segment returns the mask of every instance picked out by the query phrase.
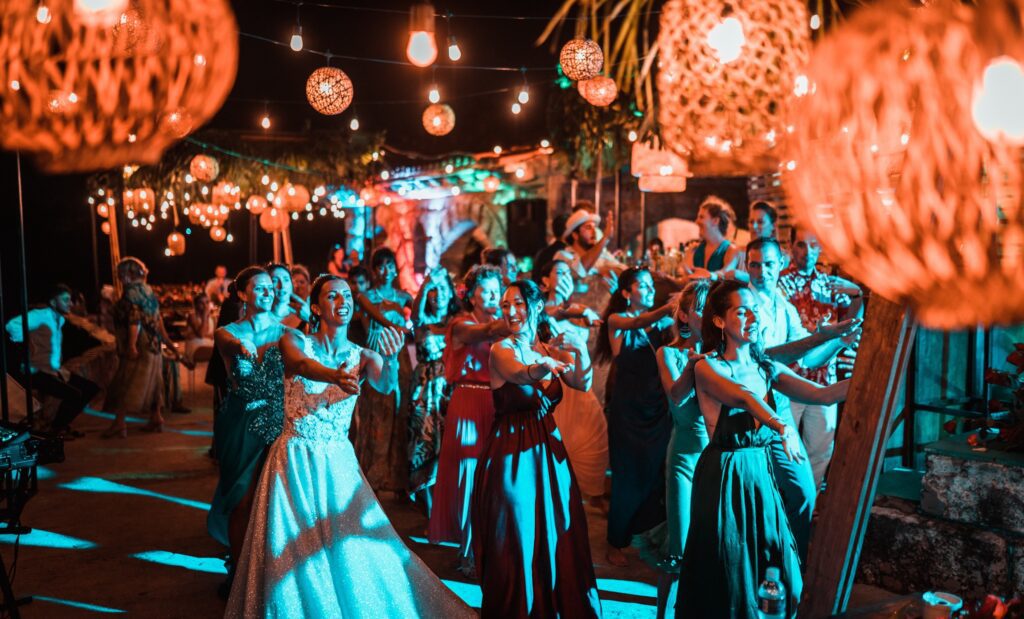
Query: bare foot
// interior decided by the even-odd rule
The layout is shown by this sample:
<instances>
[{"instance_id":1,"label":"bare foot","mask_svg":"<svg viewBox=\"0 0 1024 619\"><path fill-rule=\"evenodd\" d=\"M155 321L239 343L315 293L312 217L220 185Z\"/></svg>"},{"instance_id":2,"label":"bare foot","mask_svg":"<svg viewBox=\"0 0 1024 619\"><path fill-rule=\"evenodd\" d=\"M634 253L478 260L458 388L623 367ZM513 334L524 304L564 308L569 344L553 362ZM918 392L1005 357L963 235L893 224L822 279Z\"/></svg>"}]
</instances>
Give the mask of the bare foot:
<instances>
[{"instance_id":1,"label":"bare foot","mask_svg":"<svg viewBox=\"0 0 1024 619\"><path fill-rule=\"evenodd\" d=\"M628 558L621 549L609 546L606 553L606 559L611 564L618 567L629 567L629 562Z\"/></svg>"}]
</instances>

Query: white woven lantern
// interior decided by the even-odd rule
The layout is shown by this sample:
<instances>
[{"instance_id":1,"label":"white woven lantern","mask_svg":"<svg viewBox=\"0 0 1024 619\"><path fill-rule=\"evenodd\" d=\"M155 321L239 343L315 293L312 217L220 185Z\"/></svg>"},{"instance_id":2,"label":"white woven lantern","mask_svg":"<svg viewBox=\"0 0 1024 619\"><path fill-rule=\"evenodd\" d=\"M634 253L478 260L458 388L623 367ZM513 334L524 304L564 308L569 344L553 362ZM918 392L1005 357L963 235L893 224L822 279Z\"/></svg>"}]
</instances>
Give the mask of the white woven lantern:
<instances>
[{"instance_id":1,"label":"white woven lantern","mask_svg":"<svg viewBox=\"0 0 1024 619\"><path fill-rule=\"evenodd\" d=\"M804 0L746 0L737 3L724 0L670 0L662 6L658 42L658 119L664 145L690 161L690 168L698 175L749 175L775 171L778 161L773 149L785 134L784 110L794 96L810 47L807 9Z\"/></svg>"},{"instance_id":2,"label":"white woven lantern","mask_svg":"<svg viewBox=\"0 0 1024 619\"><path fill-rule=\"evenodd\" d=\"M1024 321L1024 149L1007 141L985 139L972 119L972 107L983 84L987 65L1008 52L1018 64L1024 61L1019 23L1004 29L982 25L973 9L958 3L936 3L925 8L912 8L908 3L889 1L862 8L817 47L807 73L814 89L794 110L795 131L788 142L783 181L794 215L817 234L824 248L851 274L885 297L912 305L922 325L946 329ZM1020 1L992 0L989 8L1014 7L1018 21L1024 7ZM1018 117L1024 102L1017 104Z\"/></svg>"},{"instance_id":3,"label":"white woven lantern","mask_svg":"<svg viewBox=\"0 0 1024 619\"><path fill-rule=\"evenodd\" d=\"M437 136L442 136L451 132L455 125L455 115L453 110L448 104L432 104L425 109L422 116L422 121L424 128L429 134Z\"/></svg>"},{"instance_id":4,"label":"white woven lantern","mask_svg":"<svg viewBox=\"0 0 1024 619\"><path fill-rule=\"evenodd\" d=\"M45 0L50 18L43 24L36 17L41 4L36 0L6 0L0 21L0 85L0 146L34 154L42 166L52 172L82 171L115 167L126 163L155 164L169 145L193 128L209 119L219 109L234 82L238 58L237 25L226 0L208 0L199 4L185 0L140 0L98 3L87 0Z\"/></svg>"},{"instance_id":5,"label":"white woven lantern","mask_svg":"<svg viewBox=\"0 0 1024 619\"><path fill-rule=\"evenodd\" d=\"M325 115L336 115L341 113L351 104L354 94L353 84L348 76L340 69L328 66L316 69L309 77L306 84L306 95L311 106L317 111Z\"/></svg>"},{"instance_id":6,"label":"white woven lantern","mask_svg":"<svg viewBox=\"0 0 1024 619\"><path fill-rule=\"evenodd\" d=\"M576 81L588 80L600 74L604 65L604 57L601 48L594 40L578 38L571 40L564 45L560 52L559 61L564 74L570 79Z\"/></svg>"}]
</instances>

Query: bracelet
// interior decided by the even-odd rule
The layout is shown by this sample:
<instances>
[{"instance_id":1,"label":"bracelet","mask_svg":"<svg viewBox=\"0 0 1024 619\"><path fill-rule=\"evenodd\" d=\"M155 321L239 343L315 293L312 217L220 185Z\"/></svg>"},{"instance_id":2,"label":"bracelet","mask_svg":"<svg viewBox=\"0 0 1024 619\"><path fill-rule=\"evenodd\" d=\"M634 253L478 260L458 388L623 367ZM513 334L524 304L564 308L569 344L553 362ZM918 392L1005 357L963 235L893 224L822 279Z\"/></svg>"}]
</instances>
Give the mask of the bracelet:
<instances>
[{"instance_id":1,"label":"bracelet","mask_svg":"<svg viewBox=\"0 0 1024 619\"><path fill-rule=\"evenodd\" d=\"M526 371L528 380L535 380L532 376L532 372L533 364L529 364L527 365L527 369Z\"/></svg>"}]
</instances>

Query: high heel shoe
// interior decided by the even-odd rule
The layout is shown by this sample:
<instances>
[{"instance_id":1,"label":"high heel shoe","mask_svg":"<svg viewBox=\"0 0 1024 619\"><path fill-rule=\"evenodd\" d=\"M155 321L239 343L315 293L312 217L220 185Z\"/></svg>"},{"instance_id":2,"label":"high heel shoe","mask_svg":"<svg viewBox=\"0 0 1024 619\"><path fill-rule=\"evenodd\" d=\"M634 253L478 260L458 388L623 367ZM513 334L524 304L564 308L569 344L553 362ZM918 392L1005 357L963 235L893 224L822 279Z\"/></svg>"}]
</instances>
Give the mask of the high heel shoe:
<instances>
[{"instance_id":1,"label":"high heel shoe","mask_svg":"<svg viewBox=\"0 0 1024 619\"><path fill-rule=\"evenodd\" d=\"M127 438L127 425L122 423L123 424L113 424L100 434L101 438L107 439L110 438Z\"/></svg>"}]
</instances>

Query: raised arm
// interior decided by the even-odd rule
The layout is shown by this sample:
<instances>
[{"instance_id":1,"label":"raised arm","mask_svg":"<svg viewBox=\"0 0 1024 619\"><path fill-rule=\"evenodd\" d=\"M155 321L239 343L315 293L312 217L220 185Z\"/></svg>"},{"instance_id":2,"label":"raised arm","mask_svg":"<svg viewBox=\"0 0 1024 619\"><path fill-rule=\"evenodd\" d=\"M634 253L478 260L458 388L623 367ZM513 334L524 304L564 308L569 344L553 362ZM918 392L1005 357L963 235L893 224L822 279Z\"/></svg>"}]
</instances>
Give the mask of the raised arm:
<instances>
[{"instance_id":1,"label":"raised arm","mask_svg":"<svg viewBox=\"0 0 1024 619\"><path fill-rule=\"evenodd\" d=\"M670 362L669 357L668 347L660 347L656 354L659 370L659 376L663 388L670 401L680 406L696 395L694 389L695 381L694 366L697 360L702 357L695 355L690 356L684 368L680 371L675 364Z\"/></svg>"},{"instance_id":2,"label":"raised arm","mask_svg":"<svg viewBox=\"0 0 1024 619\"><path fill-rule=\"evenodd\" d=\"M569 370L569 365L544 355L534 364L523 364L517 358L514 350L508 340L504 340L490 347L490 364L492 389L504 382L510 382L516 384L528 384L563 374Z\"/></svg>"},{"instance_id":3,"label":"raised arm","mask_svg":"<svg viewBox=\"0 0 1024 619\"><path fill-rule=\"evenodd\" d=\"M792 399L807 404L820 404L825 405L838 403L846 399L848 392L850 381L846 380L826 386L810 381L796 374L783 364L776 362L777 380L778 390Z\"/></svg>"},{"instance_id":4,"label":"raised arm","mask_svg":"<svg viewBox=\"0 0 1024 619\"><path fill-rule=\"evenodd\" d=\"M362 292L356 295L355 300L362 310L371 318L382 325L404 331L406 330L404 325L398 325L387 319L383 314Z\"/></svg>"},{"instance_id":5,"label":"raised arm","mask_svg":"<svg viewBox=\"0 0 1024 619\"><path fill-rule=\"evenodd\" d=\"M608 318L608 327L611 332L632 330L646 328L654 324L663 318L671 315L675 307L674 298L664 305L656 309L632 317L621 314L611 314Z\"/></svg>"},{"instance_id":6,"label":"raised arm","mask_svg":"<svg viewBox=\"0 0 1024 619\"><path fill-rule=\"evenodd\" d=\"M452 336L458 343L465 344L473 344L488 341L493 341L511 335L503 320L493 320L486 323L470 323L464 320L458 320L452 326Z\"/></svg>"},{"instance_id":7,"label":"raised arm","mask_svg":"<svg viewBox=\"0 0 1024 619\"><path fill-rule=\"evenodd\" d=\"M314 381L337 384L345 393L354 394L359 393L358 376L343 367L335 369L325 366L305 354L303 335L294 329L286 329L279 341L278 345L281 352L285 368L286 374L290 376L298 375Z\"/></svg>"},{"instance_id":8,"label":"raised arm","mask_svg":"<svg viewBox=\"0 0 1024 619\"><path fill-rule=\"evenodd\" d=\"M381 332L380 346L383 355L369 349L362 349L361 367L365 369L367 380L374 389L383 394L390 394L398 389L398 367L399 363L396 354L404 344L404 336L396 329L386 329Z\"/></svg>"}]
</instances>

